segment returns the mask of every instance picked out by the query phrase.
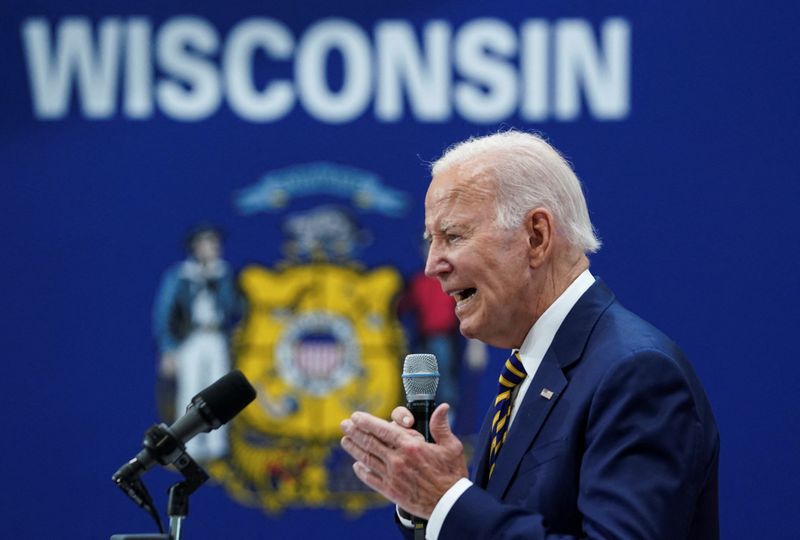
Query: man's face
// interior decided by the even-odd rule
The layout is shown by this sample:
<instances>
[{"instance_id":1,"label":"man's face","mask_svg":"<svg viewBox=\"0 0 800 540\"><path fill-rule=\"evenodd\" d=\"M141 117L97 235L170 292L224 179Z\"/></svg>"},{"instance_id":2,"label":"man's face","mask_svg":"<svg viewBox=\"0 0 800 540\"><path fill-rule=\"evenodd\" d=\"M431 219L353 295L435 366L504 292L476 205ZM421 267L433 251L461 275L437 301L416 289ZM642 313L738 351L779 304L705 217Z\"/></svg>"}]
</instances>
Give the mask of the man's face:
<instances>
[{"instance_id":1,"label":"man's face","mask_svg":"<svg viewBox=\"0 0 800 540\"><path fill-rule=\"evenodd\" d=\"M456 314L460 321L460 329L463 335L500 347L519 347L533 322L530 312L533 307L528 253L529 241L523 225L508 231L495 225L495 181L486 175L475 177L464 167L453 166L433 178L425 199L425 233L430 242L426 271L427 275L438 279L444 292L456 299Z\"/></svg>"},{"instance_id":2,"label":"man's face","mask_svg":"<svg viewBox=\"0 0 800 540\"><path fill-rule=\"evenodd\" d=\"M215 233L210 232L208 233L202 233L197 236L192 243L192 251L196 259L203 264L207 264L217 260L221 257L221 244L219 238Z\"/></svg>"}]
</instances>

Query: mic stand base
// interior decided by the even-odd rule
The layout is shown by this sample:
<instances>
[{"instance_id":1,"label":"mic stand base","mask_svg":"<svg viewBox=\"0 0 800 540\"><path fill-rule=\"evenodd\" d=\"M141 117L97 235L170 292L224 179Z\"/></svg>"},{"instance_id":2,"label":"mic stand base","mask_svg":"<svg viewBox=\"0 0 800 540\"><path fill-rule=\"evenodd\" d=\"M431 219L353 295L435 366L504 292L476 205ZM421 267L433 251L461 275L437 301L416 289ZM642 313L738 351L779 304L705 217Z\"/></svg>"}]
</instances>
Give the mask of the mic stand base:
<instances>
[{"instance_id":1,"label":"mic stand base","mask_svg":"<svg viewBox=\"0 0 800 540\"><path fill-rule=\"evenodd\" d=\"M169 490L168 513L170 520L170 534L117 534L112 536L110 540L181 540L183 520L188 516L189 508L189 496L201 486L210 476L184 451L174 464L186 479L171 486Z\"/></svg>"}]
</instances>

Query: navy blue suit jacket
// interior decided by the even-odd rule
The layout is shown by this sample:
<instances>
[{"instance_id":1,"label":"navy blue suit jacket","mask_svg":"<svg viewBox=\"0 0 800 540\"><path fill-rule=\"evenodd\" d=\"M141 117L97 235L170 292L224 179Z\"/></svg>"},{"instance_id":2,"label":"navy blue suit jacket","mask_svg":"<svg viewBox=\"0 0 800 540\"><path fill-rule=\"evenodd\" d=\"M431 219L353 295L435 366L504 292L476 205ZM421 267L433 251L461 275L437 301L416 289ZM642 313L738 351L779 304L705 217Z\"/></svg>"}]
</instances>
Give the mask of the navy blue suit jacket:
<instances>
[{"instance_id":1,"label":"navy blue suit jacket","mask_svg":"<svg viewBox=\"0 0 800 540\"><path fill-rule=\"evenodd\" d=\"M500 452L494 473L488 481L486 460L490 417L485 420L476 450L477 463L471 478L475 483L458 500L445 519L439 539L489 538L562 539L578 537L626 539L715 539L719 537L717 503L719 436L707 398L694 372L677 346L659 331L621 306L607 287L598 281L582 296L562 324L533 379ZM553 392L549 399L541 395L543 388Z\"/></svg>"}]
</instances>

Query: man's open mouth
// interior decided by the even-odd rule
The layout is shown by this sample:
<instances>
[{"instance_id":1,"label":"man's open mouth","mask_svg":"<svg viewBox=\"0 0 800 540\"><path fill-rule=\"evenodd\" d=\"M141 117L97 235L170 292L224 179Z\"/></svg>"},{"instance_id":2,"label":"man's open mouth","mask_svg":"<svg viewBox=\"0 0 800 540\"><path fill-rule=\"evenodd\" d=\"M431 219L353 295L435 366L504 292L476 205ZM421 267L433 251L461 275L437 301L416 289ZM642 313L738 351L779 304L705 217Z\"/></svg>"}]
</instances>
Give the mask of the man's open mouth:
<instances>
[{"instance_id":1,"label":"man's open mouth","mask_svg":"<svg viewBox=\"0 0 800 540\"><path fill-rule=\"evenodd\" d=\"M470 298L477 292L476 288L468 288L459 291L455 291L451 296L457 301L455 302L460 303Z\"/></svg>"}]
</instances>

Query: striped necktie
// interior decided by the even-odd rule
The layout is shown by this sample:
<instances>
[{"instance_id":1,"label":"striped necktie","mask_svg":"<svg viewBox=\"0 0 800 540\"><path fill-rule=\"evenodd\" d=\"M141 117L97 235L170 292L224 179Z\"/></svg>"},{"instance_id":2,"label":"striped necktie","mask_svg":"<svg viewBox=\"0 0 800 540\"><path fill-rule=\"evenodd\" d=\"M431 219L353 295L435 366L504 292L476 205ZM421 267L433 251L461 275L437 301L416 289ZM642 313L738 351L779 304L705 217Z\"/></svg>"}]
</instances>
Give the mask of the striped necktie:
<instances>
[{"instance_id":1,"label":"striped necktie","mask_svg":"<svg viewBox=\"0 0 800 540\"><path fill-rule=\"evenodd\" d=\"M506 439L511 410L512 394L514 389L524 380L527 375L518 352L514 352L506 362L499 378L498 393L495 402L495 412L492 423L491 434L491 445L489 451L489 478L493 472L499 451Z\"/></svg>"}]
</instances>

